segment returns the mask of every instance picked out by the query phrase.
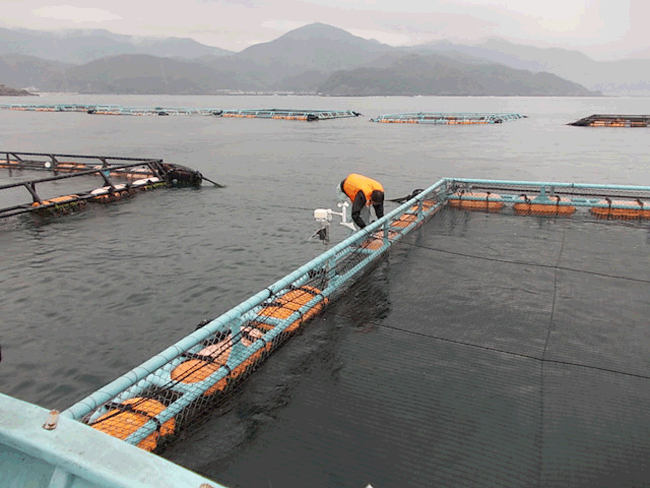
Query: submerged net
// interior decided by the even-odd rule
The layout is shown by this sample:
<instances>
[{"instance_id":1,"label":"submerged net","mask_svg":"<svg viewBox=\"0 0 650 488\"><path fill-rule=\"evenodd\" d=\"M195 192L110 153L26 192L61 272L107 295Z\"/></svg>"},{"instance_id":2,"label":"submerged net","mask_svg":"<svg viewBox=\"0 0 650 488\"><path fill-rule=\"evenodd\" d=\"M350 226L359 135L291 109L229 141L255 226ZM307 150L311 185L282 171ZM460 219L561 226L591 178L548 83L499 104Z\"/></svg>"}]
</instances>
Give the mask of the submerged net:
<instances>
[{"instance_id":1,"label":"submerged net","mask_svg":"<svg viewBox=\"0 0 650 488\"><path fill-rule=\"evenodd\" d=\"M415 468L413 474L429 472L430 479L413 485L426 486L457 484L464 486L607 486L638 485L648 480L647 454L650 447L650 417L645 409L650 391L650 333L647 328L650 271L648 267L648 225L645 221L612 222L576 216L570 219L481 213L451 210L438 214L409 252L409 275L401 274L391 294L392 312L382 325L387 336L416 345L418 359L410 358L412 378L421 378L414 390L425 391L426 405L412 405L411 411L424 418L414 434L429 438L424 472Z\"/></svg>"},{"instance_id":2,"label":"submerged net","mask_svg":"<svg viewBox=\"0 0 650 488\"><path fill-rule=\"evenodd\" d=\"M650 448L650 416L646 407L650 393L650 335L647 326L650 273L648 269L649 225L644 221L604 221L585 214L570 218L521 216L507 210L498 214L449 209L439 211L427 225L402 241L391 257L329 307L287 349L295 351L272 359L288 365L256 373L256 385L236 398L208 424L165 452L165 456L231 487L268 486L417 486L645 486ZM281 398L269 399L282 381L290 381Z\"/></svg>"}]
</instances>

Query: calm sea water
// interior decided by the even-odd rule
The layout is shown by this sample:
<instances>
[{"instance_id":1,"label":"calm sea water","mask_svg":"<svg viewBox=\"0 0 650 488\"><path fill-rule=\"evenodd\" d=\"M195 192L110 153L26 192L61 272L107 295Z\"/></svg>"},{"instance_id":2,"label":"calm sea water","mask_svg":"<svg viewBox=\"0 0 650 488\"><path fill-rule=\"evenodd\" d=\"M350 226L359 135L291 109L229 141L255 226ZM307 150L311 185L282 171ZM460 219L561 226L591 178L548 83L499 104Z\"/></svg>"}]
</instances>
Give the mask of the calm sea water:
<instances>
[{"instance_id":1,"label":"calm sea water","mask_svg":"<svg viewBox=\"0 0 650 488\"><path fill-rule=\"evenodd\" d=\"M1 103L98 103L144 106L242 108L351 109L362 113L363 117L310 123L290 121L201 117L115 117L70 113L0 112L0 150L160 158L195 168L227 188L213 188L161 190L106 207L92 206L78 214L42 223L29 218L0 222L0 342L2 349L0 392L49 408L64 409L189 333L201 319L216 317L324 251L322 243L306 241L315 229L313 208L335 206L334 186L349 173L358 172L383 182L389 198L404 196L416 188L425 188L444 176L648 185L648 129L589 129L565 125L592 113L650 113L650 99L568 98L398 98L79 96L52 94L35 99L2 99ZM418 111L445 112L520 112L530 118L492 126L438 126L370 123L369 118L382 114ZM381 307L381 289L361 292L355 314ZM279 385L296 374L288 354L276 362ZM347 233L335 228L333 238L340 241ZM6 171L0 170L0 184L11 180ZM256 390L257 402L273 401ZM321 337L329 345L337 337Z\"/></svg>"}]
</instances>

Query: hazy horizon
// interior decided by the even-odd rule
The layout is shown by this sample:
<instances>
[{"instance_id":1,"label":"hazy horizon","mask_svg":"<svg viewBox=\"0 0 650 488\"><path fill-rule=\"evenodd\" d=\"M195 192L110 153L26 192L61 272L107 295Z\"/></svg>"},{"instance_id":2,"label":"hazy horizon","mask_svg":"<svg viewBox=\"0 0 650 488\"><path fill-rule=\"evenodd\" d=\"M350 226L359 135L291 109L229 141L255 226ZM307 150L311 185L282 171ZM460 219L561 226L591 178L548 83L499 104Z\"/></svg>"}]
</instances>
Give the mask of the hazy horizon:
<instances>
[{"instance_id":1,"label":"hazy horizon","mask_svg":"<svg viewBox=\"0 0 650 488\"><path fill-rule=\"evenodd\" d=\"M166 37L189 38L206 45L237 52L252 45L272 41L294 29L317 22L338 27L362 38L375 40L393 46L409 46L444 40L471 44L497 37L517 44L578 50L597 60L610 60L630 57L650 59L650 48L642 25L650 6L640 0L549 0L542 4L519 0L460 0L440 1L410 0L399 2L377 0L372 4L360 4L353 0L288 0L280 5L262 0L193 0L178 7L170 3L170 9L160 8L160 3L147 0L136 2L114 1L108 6L95 0L81 2L74 0L67 5L53 5L43 0L26 3L16 0L9 0L4 6L0 25L5 28L53 31L103 29L116 34L138 37Z\"/></svg>"}]
</instances>

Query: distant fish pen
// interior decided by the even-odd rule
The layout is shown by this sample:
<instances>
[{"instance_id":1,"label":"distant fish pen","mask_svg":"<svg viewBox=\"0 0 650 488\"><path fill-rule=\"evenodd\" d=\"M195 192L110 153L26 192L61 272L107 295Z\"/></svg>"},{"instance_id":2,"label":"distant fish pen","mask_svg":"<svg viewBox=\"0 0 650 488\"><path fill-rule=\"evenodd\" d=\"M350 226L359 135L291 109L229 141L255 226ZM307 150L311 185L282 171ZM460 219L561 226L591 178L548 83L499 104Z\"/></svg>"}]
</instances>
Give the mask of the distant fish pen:
<instances>
[{"instance_id":1,"label":"distant fish pen","mask_svg":"<svg viewBox=\"0 0 650 488\"><path fill-rule=\"evenodd\" d=\"M224 110L219 114L214 114L226 118L257 118L280 119L291 120L314 121L341 118L357 117L362 114L349 110L311 110L289 109L245 109L243 110Z\"/></svg>"},{"instance_id":2,"label":"distant fish pen","mask_svg":"<svg viewBox=\"0 0 650 488\"><path fill-rule=\"evenodd\" d=\"M2 151L0 155L0 169L8 170L11 177L17 172L22 178L18 182L0 185L0 218L32 213L44 216L61 215L77 211L85 207L87 202L105 204L110 203L130 197L139 192L170 186L199 186L204 178L199 172L180 165L165 163L160 159L131 158L123 157L14 152ZM55 176L23 179L24 172L43 171L51 172Z\"/></svg>"},{"instance_id":3,"label":"distant fish pen","mask_svg":"<svg viewBox=\"0 0 650 488\"><path fill-rule=\"evenodd\" d=\"M496 124L518 119L527 118L527 116L517 113L439 113L419 112L417 113L410 113L381 115L370 120L371 122L388 123L430 124L447 125L486 124Z\"/></svg>"},{"instance_id":4,"label":"distant fish pen","mask_svg":"<svg viewBox=\"0 0 650 488\"><path fill-rule=\"evenodd\" d=\"M624 127L628 128L637 127L647 128L650 123L650 115L630 115L594 114L589 116L568 124L574 126L599 127Z\"/></svg>"},{"instance_id":5,"label":"distant fish pen","mask_svg":"<svg viewBox=\"0 0 650 488\"><path fill-rule=\"evenodd\" d=\"M99 115L147 116L168 116L172 115L181 116L199 115L204 116L219 115L221 110L216 108L178 107L164 107L160 106L152 107L127 107L119 105L87 104L5 104L0 106L0 109L19 111L56 112L78 112Z\"/></svg>"},{"instance_id":6,"label":"distant fish pen","mask_svg":"<svg viewBox=\"0 0 650 488\"><path fill-rule=\"evenodd\" d=\"M349 110L313 110L291 109L232 109L224 110L217 108L173 107L158 106L154 107L128 107L117 105L80 104L6 104L0 105L0 109L19 111L56 112L78 112L96 115L141 116L214 116L228 118L263 118L293 120L313 121L339 118L356 117L362 114Z\"/></svg>"}]
</instances>

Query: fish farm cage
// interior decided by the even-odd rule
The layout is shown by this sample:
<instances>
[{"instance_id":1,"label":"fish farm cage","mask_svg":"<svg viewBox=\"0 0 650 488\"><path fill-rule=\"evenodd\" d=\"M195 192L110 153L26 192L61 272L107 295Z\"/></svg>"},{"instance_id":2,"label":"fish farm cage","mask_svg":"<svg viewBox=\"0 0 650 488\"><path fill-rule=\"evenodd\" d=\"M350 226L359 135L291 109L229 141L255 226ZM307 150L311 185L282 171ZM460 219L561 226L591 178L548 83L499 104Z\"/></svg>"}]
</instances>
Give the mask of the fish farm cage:
<instances>
[{"instance_id":1,"label":"fish farm cage","mask_svg":"<svg viewBox=\"0 0 650 488\"><path fill-rule=\"evenodd\" d=\"M99 115L152 116L183 115L188 116L193 115L210 116L219 114L221 110L217 108L195 107L165 107L161 106L153 107L132 107L117 105L91 104L5 104L0 106L0 109L17 111L42 112L76 112Z\"/></svg>"},{"instance_id":2,"label":"fish farm cage","mask_svg":"<svg viewBox=\"0 0 650 488\"><path fill-rule=\"evenodd\" d=\"M408 486L551 486L638 485L647 478L646 454L650 449L650 416L646 408L650 395L650 339L646 333L650 276L647 265L650 206L650 187L446 178L412 196L407 202L219 317L201 322L183 339L61 413L148 451L161 453L192 426L195 418L220 405L287 340L311 328L306 323L325 326L320 316L342 319L336 303L350 298L346 291L378 266L391 249L407 249L399 264L411 267L392 292L392 313L376 319L377 341L368 349L353 348L346 360L352 365L336 384L349 390L324 395L322 402L338 406L328 412L353 430L342 433L335 428L311 438L307 451L315 450L320 474L364 471L366 479L407 480ZM276 468L300 476L319 476L288 468L308 455L294 446L291 462ZM365 445L364 432L374 440L372 445L337 458L331 449ZM390 447L404 453L404 462L376 463ZM380 424L369 414L384 409L394 408ZM350 402L344 408L335 402L344 392Z\"/></svg>"},{"instance_id":3,"label":"fish farm cage","mask_svg":"<svg viewBox=\"0 0 650 488\"><path fill-rule=\"evenodd\" d=\"M309 121L314 121L341 118L359 117L362 114L349 110L313 110L279 109L246 109L244 110L224 110L219 114L215 115L227 118L262 118Z\"/></svg>"},{"instance_id":4,"label":"fish farm cage","mask_svg":"<svg viewBox=\"0 0 650 488\"><path fill-rule=\"evenodd\" d=\"M263 118L312 121L354 117L360 116L360 113L350 110L314 110L292 109L235 109L223 110L218 108L176 107L166 107L162 106L150 107L128 107L117 105L78 104L0 104L0 109L19 111L56 112L78 112L99 115L144 116L212 116L228 118Z\"/></svg>"},{"instance_id":5,"label":"fish farm cage","mask_svg":"<svg viewBox=\"0 0 650 488\"><path fill-rule=\"evenodd\" d=\"M138 193L162 187L175 186L199 186L204 178L199 172L180 165L166 163L159 159L21 152L1 151L0 156L0 168L8 171L10 176L19 176L19 181L0 185L0 218L10 217L28 213L32 213L44 216L58 216L84 209L87 203L108 204L131 197ZM28 175L35 171L53 173L53 177L33 178Z\"/></svg>"},{"instance_id":6,"label":"fish farm cage","mask_svg":"<svg viewBox=\"0 0 650 488\"><path fill-rule=\"evenodd\" d=\"M647 128L650 123L650 115L630 115L594 114L589 116L568 124L574 126L599 127L621 127L632 128L636 127Z\"/></svg>"},{"instance_id":7,"label":"fish farm cage","mask_svg":"<svg viewBox=\"0 0 650 488\"><path fill-rule=\"evenodd\" d=\"M496 124L518 119L527 118L527 116L517 113L441 113L419 112L417 113L410 113L381 115L370 120L371 122L388 123L432 124L447 125L486 124Z\"/></svg>"}]
</instances>

